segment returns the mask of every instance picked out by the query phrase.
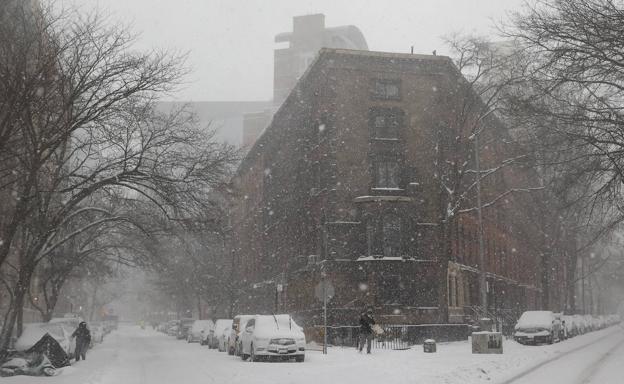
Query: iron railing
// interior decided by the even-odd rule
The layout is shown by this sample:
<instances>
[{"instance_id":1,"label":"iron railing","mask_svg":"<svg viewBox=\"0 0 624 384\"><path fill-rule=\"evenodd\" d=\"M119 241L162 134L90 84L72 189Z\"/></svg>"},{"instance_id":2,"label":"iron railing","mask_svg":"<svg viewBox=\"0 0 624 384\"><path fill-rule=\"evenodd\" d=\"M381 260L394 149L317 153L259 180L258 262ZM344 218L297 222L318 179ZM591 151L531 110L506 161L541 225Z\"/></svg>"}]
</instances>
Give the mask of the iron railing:
<instances>
[{"instance_id":1,"label":"iron railing","mask_svg":"<svg viewBox=\"0 0 624 384\"><path fill-rule=\"evenodd\" d=\"M396 350L407 349L414 345L421 344L427 339L433 339L437 341L453 341L466 340L473 330L471 326L467 324L419 324L417 325L382 325L383 333L379 335L375 335L372 343L372 347L378 349L391 349ZM359 343L360 326L355 326L346 325L344 326L327 326L328 338L328 345L332 346L351 347L358 347ZM319 329L323 326L317 326Z\"/></svg>"}]
</instances>

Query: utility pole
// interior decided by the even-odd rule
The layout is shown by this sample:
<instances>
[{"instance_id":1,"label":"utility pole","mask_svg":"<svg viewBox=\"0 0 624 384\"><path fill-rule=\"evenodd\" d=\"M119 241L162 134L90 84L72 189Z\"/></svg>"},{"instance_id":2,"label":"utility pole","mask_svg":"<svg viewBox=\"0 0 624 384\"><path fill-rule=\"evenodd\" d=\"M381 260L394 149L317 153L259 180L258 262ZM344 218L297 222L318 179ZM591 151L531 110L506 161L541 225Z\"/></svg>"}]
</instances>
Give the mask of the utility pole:
<instances>
[{"instance_id":1,"label":"utility pole","mask_svg":"<svg viewBox=\"0 0 624 384\"><path fill-rule=\"evenodd\" d=\"M478 229L479 272L479 283L480 305L484 314L487 314L488 308L487 288L486 271L483 237L483 223L482 212L481 189L480 157L479 146L479 132L476 130L474 134L474 141L475 163L477 178L476 182L477 196Z\"/></svg>"}]
</instances>

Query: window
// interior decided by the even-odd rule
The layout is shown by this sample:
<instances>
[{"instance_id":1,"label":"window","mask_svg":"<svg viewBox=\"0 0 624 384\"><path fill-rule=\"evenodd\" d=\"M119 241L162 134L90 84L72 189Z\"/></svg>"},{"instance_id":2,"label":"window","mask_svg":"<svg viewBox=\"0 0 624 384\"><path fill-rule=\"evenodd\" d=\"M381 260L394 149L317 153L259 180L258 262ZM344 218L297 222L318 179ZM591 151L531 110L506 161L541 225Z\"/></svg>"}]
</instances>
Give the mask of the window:
<instances>
[{"instance_id":1,"label":"window","mask_svg":"<svg viewBox=\"0 0 624 384\"><path fill-rule=\"evenodd\" d=\"M375 224L372 217L367 217L366 222L366 229L367 251L367 255L370 256L374 255L375 228Z\"/></svg>"},{"instance_id":2,"label":"window","mask_svg":"<svg viewBox=\"0 0 624 384\"><path fill-rule=\"evenodd\" d=\"M399 129L401 126L403 113L400 109L377 108L373 108L370 112L370 119L371 133L373 138L384 139L399 139Z\"/></svg>"},{"instance_id":3,"label":"window","mask_svg":"<svg viewBox=\"0 0 624 384\"><path fill-rule=\"evenodd\" d=\"M380 281L378 282L379 290L379 297L380 301L387 305L396 305L400 304L401 300L402 286L401 280L399 275L384 274L380 277Z\"/></svg>"},{"instance_id":4,"label":"window","mask_svg":"<svg viewBox=\"0 0 624 384\"><path fill-rule=\"evenodd\" d=\"M398 162L394 159L381 159L375 163L375 184L376 188L399 188L399 166Z\"/></svg>"},{"instance_id":5,"label":"window","mask_svg":"<svg viewBox=\"0 0 624 384\"><path fill-rule=\"evenodd\" d=\"M376 99L395 100L400 99L400 79L374 79L373 82L372 93L372 97Z\"/></svg>"},{"instance_id":6,"label":"window","mask_svg":"<svg viewBox=\"0 0 624 384\"><path fill-rule=\"evenodd\" d=\"M383 217L383 251L384 257L400 256L401 246L401 220L399 216L392 214L388 214Z\"/></svg>"}]
</instances>

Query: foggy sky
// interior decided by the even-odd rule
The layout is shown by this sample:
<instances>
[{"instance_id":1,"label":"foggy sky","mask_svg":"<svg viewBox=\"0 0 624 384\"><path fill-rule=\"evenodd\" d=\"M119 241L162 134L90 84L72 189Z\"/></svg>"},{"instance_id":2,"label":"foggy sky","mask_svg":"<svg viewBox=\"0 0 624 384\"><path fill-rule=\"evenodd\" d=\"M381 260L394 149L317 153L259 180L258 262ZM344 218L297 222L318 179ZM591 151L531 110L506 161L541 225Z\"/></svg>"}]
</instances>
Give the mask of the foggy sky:
<instances>
[{"instance_id":1,"label":"foggy sky","mask_svg":"<svg viewBox=\"0 0 624 384\"><path fill-rule=\"evenodd\" d=\"M139 48L167 48L189 53L188 64L192 73L176 98L184 101L217 100L271 100L272 94L274 36L278 33L292 31L292 16L324 12L327 26L355 25L361 29L371 50L397 52L408 52L413 44L416 53L430 54L435 48L441 55L445 51L439 37L454 31L474 32L484 34L491 32L492 20L500 21L508 11L521 8L522 0L215 0L72 0L86 10L100 8L110 14L110 18L132 24L135 31L141 32Z\"/></svg>"}]
</instances>

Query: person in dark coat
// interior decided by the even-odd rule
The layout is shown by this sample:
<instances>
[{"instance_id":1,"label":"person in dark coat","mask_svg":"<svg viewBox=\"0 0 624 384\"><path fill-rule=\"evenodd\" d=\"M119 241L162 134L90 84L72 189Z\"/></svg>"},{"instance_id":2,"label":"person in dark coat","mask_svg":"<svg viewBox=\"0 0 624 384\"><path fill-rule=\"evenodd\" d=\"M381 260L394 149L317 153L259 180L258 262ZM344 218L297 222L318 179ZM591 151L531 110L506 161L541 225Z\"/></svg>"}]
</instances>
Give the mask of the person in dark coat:
<instances>
[{"instance_id":1,"label":"person in dark coat","mask_svg":"<svg viewBox=\"0 0 624 384\"><path fill-rule=\"evenodd\" d=\"M87 327L87 322L82 321L72 335L72 339L74 337L76 338L75 357L78 362L82 357L82 360L86 360L86 352L90 345L91 339L90 331Z\"/></svg>"},{"instance_id":2,"label":"person in dark coat","mask_svg":"<svg viewBox=\"0 0 624 384\"><path fill-rule=\"evenodd\" d=\"M372 328L376 323L372 315L372 310L370 307L366 312L361 314L359 322L360 322L359 348L359 352L362 352L365 341L367 345L367 353L370 354L371 352L371 347L373 336L373 330Z\"/></svg>"}]
</instances>

